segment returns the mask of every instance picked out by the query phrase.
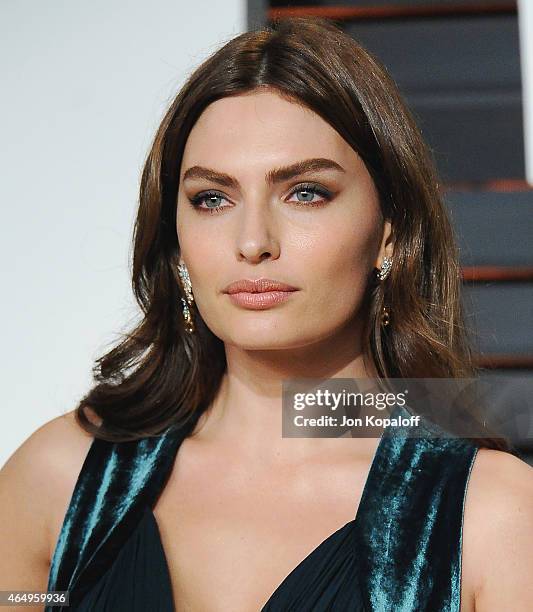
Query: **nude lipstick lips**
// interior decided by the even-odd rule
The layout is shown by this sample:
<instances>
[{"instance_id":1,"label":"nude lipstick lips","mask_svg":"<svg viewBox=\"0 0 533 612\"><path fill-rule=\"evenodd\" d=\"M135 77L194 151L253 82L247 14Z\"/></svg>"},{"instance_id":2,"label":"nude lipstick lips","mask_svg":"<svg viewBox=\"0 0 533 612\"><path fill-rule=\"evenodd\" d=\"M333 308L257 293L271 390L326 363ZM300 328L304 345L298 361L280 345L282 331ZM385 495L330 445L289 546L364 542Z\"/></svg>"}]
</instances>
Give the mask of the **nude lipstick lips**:
<instances>
[{"instance_id":1,"label":"nude lipstick lips","mask_svg":"<svg viewBox=\"0 0 533 612\"><path fill-rule=\"evenodd\" d=\"M242 307L256 310L267 309L289 299L299 289L285 283L265 278L251 280L249 279L244 279L234 282L227 286L224 290L234 304Z\"/></svg>"}]
</instances>

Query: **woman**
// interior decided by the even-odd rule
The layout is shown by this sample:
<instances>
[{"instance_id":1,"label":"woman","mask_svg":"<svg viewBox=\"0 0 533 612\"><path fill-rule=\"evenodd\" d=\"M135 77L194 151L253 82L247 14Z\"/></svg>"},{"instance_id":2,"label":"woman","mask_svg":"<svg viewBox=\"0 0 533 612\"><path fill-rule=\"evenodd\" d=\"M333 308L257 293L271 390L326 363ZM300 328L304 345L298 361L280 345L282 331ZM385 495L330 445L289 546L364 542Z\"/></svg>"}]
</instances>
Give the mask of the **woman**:
<instances>
[{"instance_id":1,"label":"woman","mask_svg":"<svg viewBox=\"0 0 533 612\"><path fill-rule=\"evenodd\" d=\"M533 474L502 439L397 438L387 429L380 438L281 438L281 381L299 378L459 378L474 375L460 308L460 275L450 226L445 214L431 157L395 86L382 67L354 41L326 22L294 19L235 37L191 75L163 118L144 167L134 239L133 286L144 316L138 327L98 362L97 383L74 411L41 427L11 458L2 473L3 565L10 552L0 588L69 590L72 610L389 610L474 611L529 610L533 594ZM50 504L48 512L34 508L29 492Z\"/></svg>"}]
</instances>

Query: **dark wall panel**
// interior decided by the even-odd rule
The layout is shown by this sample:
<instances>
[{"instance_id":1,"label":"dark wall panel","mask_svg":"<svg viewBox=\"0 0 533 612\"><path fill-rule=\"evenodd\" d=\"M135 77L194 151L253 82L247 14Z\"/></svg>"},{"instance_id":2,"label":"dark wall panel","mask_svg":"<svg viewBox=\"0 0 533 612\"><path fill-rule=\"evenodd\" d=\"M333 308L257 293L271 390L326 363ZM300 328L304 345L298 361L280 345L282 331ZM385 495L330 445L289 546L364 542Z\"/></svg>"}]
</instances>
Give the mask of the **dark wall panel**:
<instances>
[{"instance_id":1,"label":"dark wall panel","mask_svg":"<svg viewBox=\"0 0 533 612\"><path fill-rule=\"evenodd\" d=\"M498 15L494 16L423 19L413 18L401 20L347 22L344 27L349 34L377 57L385 66L396 82L414 114L426 140L433 150L441 174L446 181L482 181L494 178L522 178L525 174L518 25L516 16Z\"/></svg>"},{"instance_id":2,"label":"dark wall panel","mask_svg":"<svg viewBox=\"0 0 533 612\"><path fill-rule=\"evenodd\" d=\"M449 192L444 196L460 250L460 258L462 266L478 266L482 265L503 266L533 266L533 192Z\"/></svg>"},{"instance_id":3,"label":"dark wall panel","mask_svg":"<svg viewBox=\"0 0 533 612\"><path fill-rule=\"evenodd\" d=\"M465 308L467 323L474 332L475 341L480 352L484 353L528 355L533 353L533 293L533 285L522 283L488 283L483 285L465 286L463 300Z\"/></svg>"}]
</instances>

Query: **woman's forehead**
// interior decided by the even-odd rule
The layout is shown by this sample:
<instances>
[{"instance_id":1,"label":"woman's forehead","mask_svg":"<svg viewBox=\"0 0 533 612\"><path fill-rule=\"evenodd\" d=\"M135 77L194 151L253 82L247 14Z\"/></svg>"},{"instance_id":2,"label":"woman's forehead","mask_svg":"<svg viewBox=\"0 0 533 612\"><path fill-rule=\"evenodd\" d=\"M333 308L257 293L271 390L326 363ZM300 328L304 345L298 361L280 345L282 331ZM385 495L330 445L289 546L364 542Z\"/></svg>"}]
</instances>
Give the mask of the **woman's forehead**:
<instances>
[{"instance_id":1,"label":"woman's forehead","mask_svg":"<svg viewBox=\"0 0 533 612\"><path fill-rule=\"evenodd\" d=\"M344 139L318 114L301 104L289 101L273 92L254 92L241 95L228 97L218 100L207 107L192 129L185 147L183 162L188 166L196 164L219 163L234 160L237 164L261 162L265 167L288 164L302 159L330 157L340 164L350 164L357 155Z\"/></svg>"}]
</instances>

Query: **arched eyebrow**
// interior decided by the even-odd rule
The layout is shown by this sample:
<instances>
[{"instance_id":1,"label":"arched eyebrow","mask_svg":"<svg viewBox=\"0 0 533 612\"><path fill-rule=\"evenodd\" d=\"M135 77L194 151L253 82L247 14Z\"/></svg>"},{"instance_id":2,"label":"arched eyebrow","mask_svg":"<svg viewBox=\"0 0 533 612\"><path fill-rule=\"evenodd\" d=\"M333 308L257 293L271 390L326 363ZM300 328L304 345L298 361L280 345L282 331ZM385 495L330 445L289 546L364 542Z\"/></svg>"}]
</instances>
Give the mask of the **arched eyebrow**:
<instances>
[{"instance_id":1,"label":"arched eyebrow","mask_svg":"<svg viewBox=\"0 0 533 612\"><path fill-rule=\"evenodd\" d=\"M345 169L336 162L330 159L324 158L313 158L300 161L290 165L274 169L268 172L266 176L266 182L270 185L285 181L298 176L323 170L334 170L340 172L345 173ZM212 169L197 165L191 167L185 171L182 180L197 178L205 179L225 187L234 188L239 188L240 186L236 178L230 175L216 171Z\"/></svg>"}]
</instances>

